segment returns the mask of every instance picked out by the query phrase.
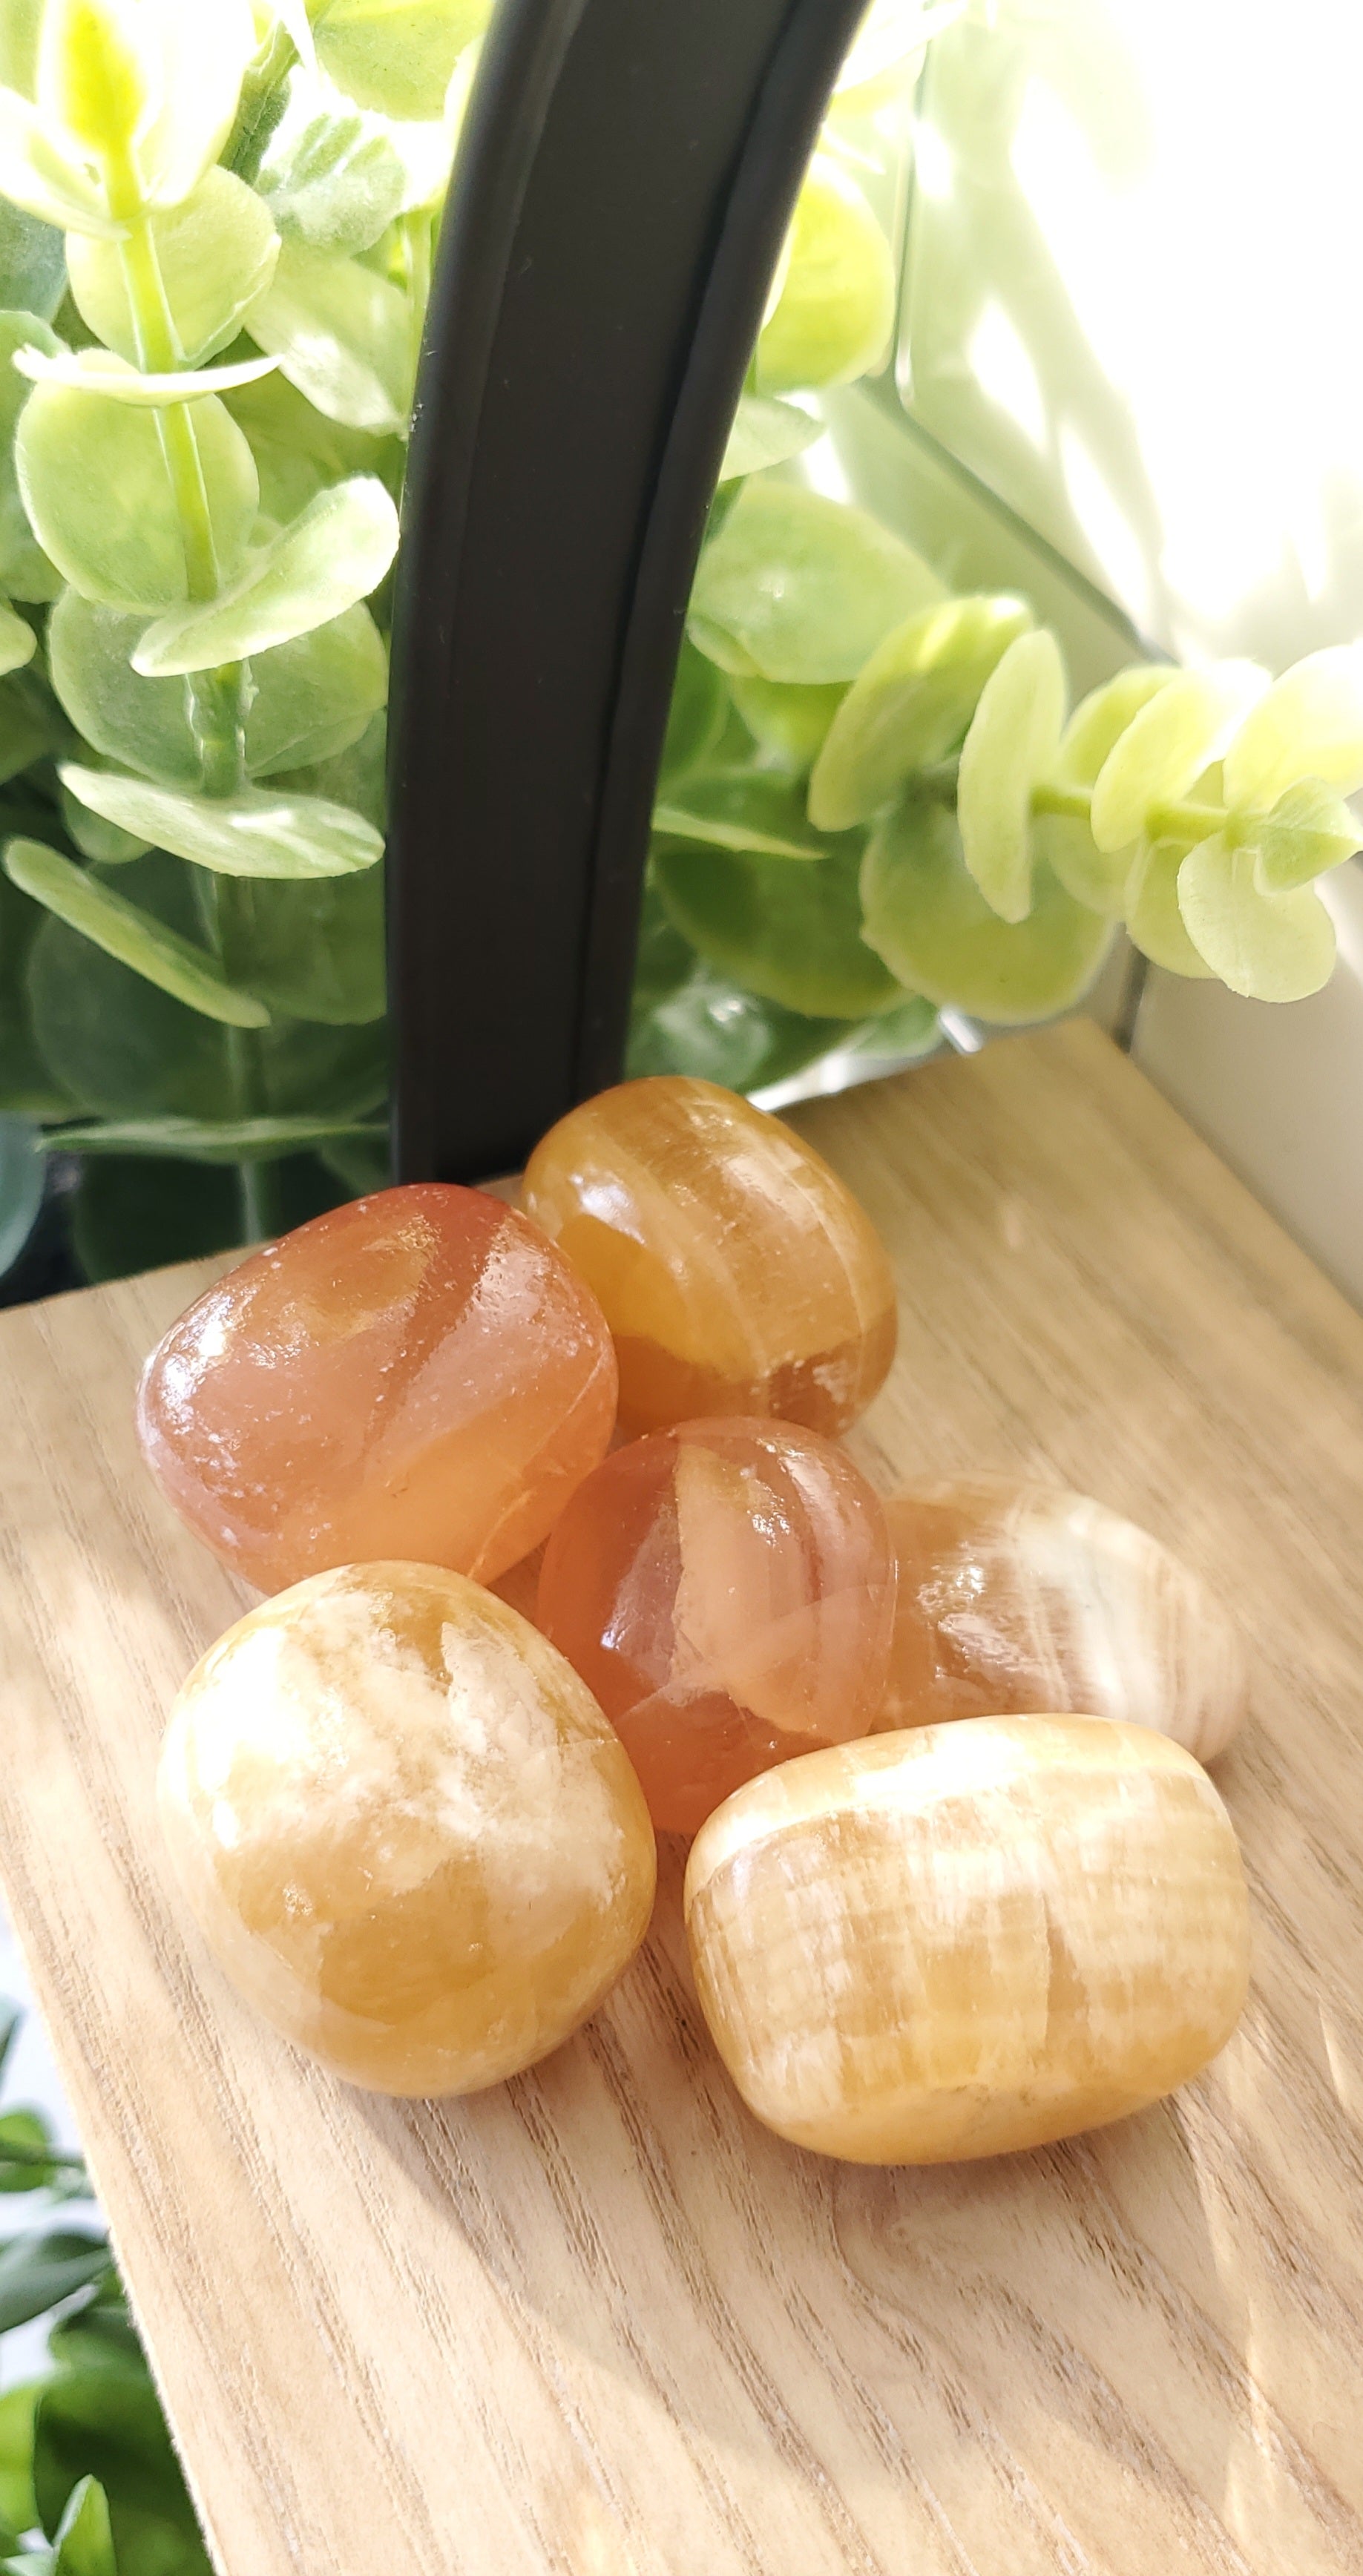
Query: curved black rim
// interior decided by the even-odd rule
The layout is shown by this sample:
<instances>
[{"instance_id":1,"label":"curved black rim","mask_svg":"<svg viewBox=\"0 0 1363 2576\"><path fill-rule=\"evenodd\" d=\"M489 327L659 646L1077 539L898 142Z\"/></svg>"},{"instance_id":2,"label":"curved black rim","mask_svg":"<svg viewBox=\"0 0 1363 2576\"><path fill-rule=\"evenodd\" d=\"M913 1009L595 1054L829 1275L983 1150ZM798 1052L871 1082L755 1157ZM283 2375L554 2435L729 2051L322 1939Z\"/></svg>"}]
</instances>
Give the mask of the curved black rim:
<instances>
[{"instance_id":1,"label":"curved black rim","mask_svg":"<svg viewBox=\"0 0 1363 2576\"><path fill-rule=\"evenodd\" d=\"M469 109L442 239L418 398L395 610L389 902L397 1163L402 1178L478 1179L515 1167L564 1109L620 1076L650 814L687 599L727 436L796 192L864 0L500 0Z\"/></svg>"}]
</instances>

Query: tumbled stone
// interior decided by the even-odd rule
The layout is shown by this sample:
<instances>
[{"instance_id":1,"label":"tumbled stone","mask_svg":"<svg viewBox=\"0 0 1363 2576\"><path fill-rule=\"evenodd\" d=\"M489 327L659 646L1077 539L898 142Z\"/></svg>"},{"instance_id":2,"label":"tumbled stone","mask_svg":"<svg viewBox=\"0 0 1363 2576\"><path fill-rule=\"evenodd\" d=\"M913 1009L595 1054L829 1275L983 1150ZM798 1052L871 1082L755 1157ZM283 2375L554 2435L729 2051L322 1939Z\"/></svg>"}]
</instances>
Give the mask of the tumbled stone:
<instances>
[{"instance_id":1,"label":"tumbled stone","mask_svg":"<svg viewBox=\"0 0 1363 2576\"><path fill-rule=\"evenodd\" d=\"M524 1176L522 1206L574 1262L599 1299L615 1338L621 1374L620 1419L637 1432L722 1413L773 1416L835 1434L857 1417L878 1390L893 1360L897 1327L895 1291L887 1256L864 1211L823 1159L788 1127L714 1084L688 1077L660 1076L620 1085L569 1113L535 1149Z\"/></svg>"},{"instance_id":2,"label":"tumbled stone","mask_svg":"<svg viewBox=\"0 0 1363 2576\"><path fill-rule=\"evenodd\" d=\"M794 2144L864 2163L932 2163L1035 2146L1113 2121L1158 2099L1196 2074L1230 2038L1246 1998L1249 1908L1235 1834L1213 1783L1186 1750L1149 1730L1097 1718L974 1719L865 1740L813 1754L749 1782L708 1820L693 1846L684 1889L687 1925L700 2002L722 2059L750 2110Z\"/></svg>"},{"instance_id":3,"label":"tumbled stone","mask_svg":"<svg viewBox=\"0 0 1363 2576\"><path fill-rule=\"evenodd\" d=\"M480 1191L435 1184L393 1188L321 1216L250 1257L203 1294L174 1325L148 1361L139 1396L138 1425L146 1460L178 1513L227 1564L266 1591L330 1566L370 1558L418 1558L490 1581L540 1544L574 1487L605 1453L615 1421L616 1367L606 1321L577 1271L529 1220Z\"/></svg>"},{"instance_id":4,"label":"tumbled stone","mask_svg":"<svg viewBox=\"0 0 1363 2576\"><path fill-rule=\"evenodd\" d=\"M269 2023L352 2083L399 2095L463 2093L496 2083L554 2050L598 2007L644 1937L654 1893L655 1841L642 1796L620 1742L572 1669L524 1619L464 1577L429 1565L390 1563L340 1568L310 1579L255 1609L211 1648L183 1687L170 1720L158 1777L160 1811L176 1876L191 1911L234 1987Z\"/></svg>"},{"instance_id":5,"label":"tumbled stone","mask_svg":"<svg viewBox=\"0 0 1363 2576\"><path fill-rule=\"evenodd\" d=\"M690 1423L640 1439L612 1455L580 1486L548 1541L539 1580L537 1621L579 1672L621 1734L659 1827L691 1833L733 1788L775 1762L868 1731L879 1711L888 1668L894 1597L893 1562L884 1512L877 1495L843 1452L814 1432L782 1423L730 1417Z\"/></svg>"}]
</instances>

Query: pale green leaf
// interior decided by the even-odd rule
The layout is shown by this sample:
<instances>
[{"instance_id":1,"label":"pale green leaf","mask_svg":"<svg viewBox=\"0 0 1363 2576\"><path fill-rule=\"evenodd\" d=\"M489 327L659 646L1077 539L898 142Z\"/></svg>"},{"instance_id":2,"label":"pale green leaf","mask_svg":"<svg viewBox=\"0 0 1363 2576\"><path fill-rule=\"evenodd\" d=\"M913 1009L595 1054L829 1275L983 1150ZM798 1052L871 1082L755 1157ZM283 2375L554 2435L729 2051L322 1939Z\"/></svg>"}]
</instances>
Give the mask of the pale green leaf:
<instances>
[{"instance_id":1,"label":"pale green leaf","mask_svg":"<svg viewBox=\"0 0 1363 2576\"><path fill-rule=\"evenodd\" d=\"M198 788L202 764L190 720L188 684L184 678L144 679L130 661L146 628L143 620L96 606L68 590L53 612L47 637L52 678L58 697L81 734L104 757L171 786ZM246 725L246 765L254 778L298 768L344 751L359 740L387 697L387 656L368 610L358 606L309 635L257 656L252 665L253 694Z\"/></svg>"},{"instance_id":2,"label":"pale green leaf","mask_svg":"<svg viewBox=\"0 0 1363 2576\"><path fill-rule=\"evenodd\" d=\"M1179 908L1178 875L1187 851L1186 841L1166 840L1140 846L1130 862L1125 893L1125 914L1128 937L1151 962L1188 979L1209 979L1213 971L1193 945Z\"/></svg>"},{"instance_id":3,"label":"pale green leaf","mask_svg":"<svg viewBox=\"0 0 1363 2576\"><path fill-rule=\"evenodd\" d=\"M208 1017L238 1028L257 1028L268 1024L269 1013L255 996L235 990L216 960L43 844L19 838L8 843L4 852L4 867L11 881L79 934L153 984Z\"/></svg>"},{"instance_id":4,"label":"pale green leaf","mask_svg":"<svg viewBox=\"0 0 1363 2576\"><path fill-rule=\"evenodd\" d=\"M654 828L659 834L790 861L811 861L826 857L832 844L806 820L802 798L788 779L766 772L739 769L700 775L674 786L654 810Z\"/></svg>"},{"instance_id":5,"label":"pale green leaf","mask_svg":"<svg viewBox=\"0 0 1363 2576\"><path fill-rule=\"evenodd\" d=\"M270 376L225 398L228 409L248 435L260 474L263 511L278 529L291 523L320 490L355 473L376 472L395 492L399 487L404 459L402 444L395 436L378 437L327 419L277 370Z\"/></svg>"},{"instance_id":6,"label":"pale green leaf","mask_svg":"<svg viewBox=\"0 0 1363 2576\"><path fill-rule=\"evenodd\" d=\"M87 597L117 608L155 610L173 606L188 595L180 517L155 417L106 398L46 384L35 388L20 420L16 450L19 485L28 515L43 548L67 580ZM220 401L210 397L187 417L198 445L220 570L229 581L244 561L260 495L249 444Z\"/></svg>"},{"instance_id":7,"label":"pale green leaf","mask_svg":"<svg viewBox=\"0 0 1363 2576\"><path fill-rule=\"evenodd\" d=\"M868 846L860 880L867 940L901 982L943 1007L954 1007L998 1024L1021 1024L1049 1017L1076 1001L1095 977L1112 942L1112 926L1071 898L1045 866L1035 869L1032 910L1021 924L1006 924L990 907L965 866L955 822L946 807L909 798L879 826Z\"/></svg>"},{"instance_id":8,"label":"pale green leaf","mask_svg":"<svg viewBox=\"0 0 1363 2576\"><path fill-rule=\"evenodd\" d=\"M802 187L791 226L788 264L780 297L758 340L755 375L759 390L769 393L847 383L881 366L886 356L894 317L896 284L890 248L867 202L849 176L828 155L817 156Z\"/></svg>"},{"instance_id":9,"label":"pale green leaf","mask_svg":"<svg viewBox=\"0 0 1363 2576\"><path fill-rule=\"evenodd\" d=\"M10 607L0 601L0 678L23 667L32 660L36 649L36 640L33 628Z\"/></svg>"},{"instance_id":10,"label":"pale green leaf","mask_svg":"<svg viewBox=\"0 0 1363 2576\"><path fill-rule=\"evenodd\" d=\"M274 0L274 15L291 39L302 63L307 70L313 71L317 69L315 44L306 0Z\"/></svg>"},{"instance_id":11,"label":"pale green leaf","mask_svg":"<svg viewBox=\"0 0 1363 2576\"><path fill-rule=\"evenodd\" d=\"M64 155L49 138L48 130L33 104L9 88L0 88L0 193L28 213L66 232L93 235L112 240L122 238L122 227L110 219L103 193L76 159Z\"/></svg>"},{"instance_id":12,"label":"pale green leaf","mask_svg":"<svg viewBox=\"0 0 1363 2576\"><path fill-rule=\"evenodd\" d=\"M63 827L74 847L93 863L102 866L123 866L144 855L150 845L106 822L80 805L66 788L60 790Z\"/></svg>"},{"instance_id":13,"label":"pale green leaf","mask_svg":"<svg viewBox=\"0 0 1363 2576\"><path fill-rule=\"evenodd\" d=\"M1066 683L1059 647L1048 628L1017 635L985 683L960 755L957 813L964 863L990 906L1007 924L1025 921L1032 903L1033 859L1031 801L1034 788L1055 763L1065 711Z\"/></svg>"},{"instance_id":14,"label":"pale green leaf","mask_svg":"<svg viewBox=\"0 0 1363 2576\"><path fill-rule=\"evenodd\" d=\"M279 1159L337 1137L383 1139L387 1130L368 1121L346 1121L324 1117L260 1117L218 1122L171 1118L115 1122L65 1128L57 1140L63 1150L103 1154L165 1156L213 1163Z\"/></svg>"},{"instance_id":15,"label":"pale green leaf","mask_svg":"<svg viewBox=\"0 0 1363 2576\"><path fill-rule=\"evenodd\" d=\"M701 650L741 675L758 674L772 680L818 685L853 679L886 634L910 615L945 596L944 587L923 560L868 514L795 485L760 478L746 482L700 561L691 604L691 633Z\"/></svg>"},{"instance_id":16,"label":"pale green leaf","mask_svg":"<svg viewBox=\"0 0 1363 2576\"><path fill-rule=\"evenodd\" d=\"M147 629L133 656L135 670L149 678L189 673L252 657L331 622L371 593L385 577L398 548L398 511L384 486L374 477L359 477L320 493L300 518L249 564L245 572L211 604L175 612Z\"/></svg>"},{"instance_id":17,"label":"pale green leaf","mask_svg":"<svg viewBox=\"0 0 1363 2576\"><path fill-rule=\"evenodd\" d=\"M817 758L846 693L844 684L803 685L773 682L756 676L734 678L731 685L732 700L743 722L764 752L793 775L807 775Z\"/></svg>"},{"instance_id":18,"label":"pale green leaf","mask_svg":"<svg viewBox=\"0 0 1363 2576\"><path fill-rule=\"evenodd\" d=\"M90 158L98 161L124 154L144 139L155 115L162 78L153 12L131 0L45 0L38 50L36 104L49 129L70 135Z\"/></svg>"},{"instance_id":19,"label":"pale green leaf","mask_svg":"<svg viewBox=\"0 0 1363 2576\"><path fill-rule=\"evenodd\" d=\"M1121 919L1125 908L1127 886L1135 853L1130 848L1114 853L1099 852L1085 819L1041 811L1032 813L1031 842L1034 859L1046 863L1073 898L1108 919Z\"/></svg>"},{"instance_id":20,"label":"pale green leaf","mask_svg":"<svg viewBox=\"0 0 1363 2576\"><path fill-rule=\"evenodd\" d=\"M369 268L292 241L283 244L273 282L248 313L247 327L259 346L277 359L284 375L320 412L346 425L373 432L396 432L405 428L412 390L413 338L409 306L399 290Z\"/></svg>"},{"instance_id":21,"label":"pale green leaf","mask_svg":"<svg viewBox=\"0 0 1363 2576\"><path fill-rule=\"evenodd\" d=\"M813 771L809 803L811 818L825 830L839 830L869 819L883 807L914 772L944 759L961 742L986 682L1010 645L1032 625L1031 613L1020 599L969 595L920 610L893 631L873 653L842 702Z\"/></svg>"},{"instance_id":22,"label":"pale green leaf","mask_svg":"<svg viewBox=\"0 0 1363 2576\"><path fill-rule=\"evenodd\" d=\"M120 2576L115 2556L107 2498L103 2490L92 2476L84 2477L73 2490L56 2533L52 2576Z\"/></svg>"},{"instance_id":23,"label":"pale green leaf","mask_svg":"<svg viewBox=\"0 0 1363 2576\"><path fill-rule=\"evenodd\" d=\"M1182 799L1208 766L1221 758L1252 701L1268 686L1267 676L1249 663L1222 663L1204 672L1181 672L1158 689L1128 723L1103 762L1094 785L1091 815L1092 836L1100 850L1119 851L1141 838L1157 808Z\"/></svg>"},{"instance_id":24,"label":"pale green leaf","mask_svg":"<svg viewBox=\"0 0 1363 2576\"><path fill-rule=\"evenodd\" d=\"M792 867L788 861L676 842L654 845L653 878L670 919L704 959L756 995L804 1016L853 1021L898 1007L905 997L901 986L863 941L857 882L860 840L811 866Z\"/></svg>"},{"instance_id":25,"label":"pale green leaf","mask_svg":"<svg viewBox=\"0 0 1363 2576\"><path fill-rule=\"evenodd\" d=\"M274 370L274 359L245 360L226 366L169 373L144 373L116 354L96 347L51 357L35 348L24 348L15 353L14 364L19 373L35 383L57 385L143 409L163 409L173 404L192 403L251 383Z\"/></svg>"},{"instance_id":26,"label":"pale green leaf","mask_svg":"<svg viewBox=\"0 0 1363 2576\"><path fill-rule=\"evenodd\" d=\"M212 0L211 7L184 0L139 0L140 7L155 18L161 58L160 110L140 145L139 160L145 184L158 207L181 205L218 159L235 123L244 75L257 49L258 37L251 0Z\"/></svg>"},{"instance_id":27,"label":"pale green leaf","mask_svg":"<svg viewBox=\"0 0 1363 2576\"><path fill-rule=\"evenodd\" d=\"M823 434L823 423L794 406L749 393L741 398L718 478L721 485L782 463L802 452Z\"/></svg>"},{"instance_id":28,"label":"pale green leaf","mask_svg":"<svg viewBox=\"0 0 1363 2576\"><path fill-rule=\"evenodd\" d=\"M271 216L256 193L228 170L212 168L182 204L153 214L151 229L173 325L187 365L196 366L220 352L238 336L244 315L270 283L279 253L279 240ZM83 319L100 341L132 363L140 362L138 338L117 245L75 239L67 245L72 294Z\"/></svg>"},{"instance_id":29,"label":"pale green leaf","mask_svg":"<svg viewBox=\"0 0 1363 2576\"><path fill-rule=\"evenodd\" d=\"M402 120L432 120L440 118L459 57L486 26L492 0L327 0L314 13L314 35L320 62L335 84L359 105Z\"/></svg>"},{"instance_id":30,"label":"pale green leaf","mask_svg":"<svg viewBox=\"0 0 1363 2576\"><path fill-rule=\"evenodd\" d=\"M1110 753L1135 716L1177 675L1174 665L1148 663L1129 666L1089 693L1074 710L1063 732L1053 776L1061 784L1091 788Z\"/></svg>"},{"instance_id":31,"label":"pale green leaf","mask_svg":"<svg viewBox=\"0 0 1363 2576\"><path fill-rule=\"evenodd\" d=\"M61 780L91 810L152 845L216 872L242 877L305 878L340 875L374 865L382 854L382 836L358 814L320 799L251 788L225 798L211 799L180 794L148 782L63 764Z\"/></svg>"},{"instance_id":32,"label":"pale green leaf","mask_svg":"<svg viewBox=\"0 0 1363 2576\"><path fill-rule=\"evenodd\" d=\"M355 875L308 882L241 880L223 932L225 968L234 982L251 990L279 1014L337 1027L379 1021L386 1007L383 870L377 867Z\"/></svg>"},{"instance_id":33,"label":"pale green leaf","mask_svg":"<svg viewBox=\"0 0 1363 2576\"><path fill-rule=\"evenodd\" d=\"M1350 858L1363 844L1363 829L1342 799L1318 779L1311 777L1285 789L1268 816L1254 830L1259 889L1266 893L1286 891L1309 882Z\"/></svg>"},{"instance_id":34,"label":"pale green leaf","mask_svg":"<svg viewBox=\"0 0 1363 2576\"><path fill-rule=\"evenodd\" d=\"M0 311L0 587L9 597L39 603L54 599L61 587L61 577L35 539L20 493L14 457L14 441L19 419L32 390L11 363L17 349L31 345L54 357L61 353L64 344L36 314Z\"/></svg>"},{"instance_id":35,"label":"pale green leaf","mask_svg":"<svg viewBox=\"0 0 1363 2576\"><path fill-rule=\"evenodd\" d=\"M317 250L350 256L372 247L403 208L407 183L406 165L387 131L354 110L316 114L265 160L258 184L282 233Z\"/></svg>"},{"instance_id":36,"label":"pale green leaf","mask_svg":"<svg viewBox=\"0 0 1363 2576\"><path fill-rule=\"evenodd\" d=\"M1282 893L1262 893L1256 881L1256 854L1252 847L1231 849L1219 832L1199 843L1183 860L1178 877L1178 906L1194 946L1216 975L1235 993L1265 1001L1288 1002L1308 997L1329 982L1337 950L1332 918L1309 886Z\"/></svg>"},{"instance_id":37,"label":"pale green leaf","mask_svg":"<svg viewBox=\"0 0 1363 2576\"><path fill-rule=\"evenodd\" d=\"M1309 777L1347 796L1363 785L1363 644L1327 648L1298 662L1273 684L1250 711L1225 753L1224 792L1228 807L1269 811L1288 788Z\"/></svg>"}]
</instances>

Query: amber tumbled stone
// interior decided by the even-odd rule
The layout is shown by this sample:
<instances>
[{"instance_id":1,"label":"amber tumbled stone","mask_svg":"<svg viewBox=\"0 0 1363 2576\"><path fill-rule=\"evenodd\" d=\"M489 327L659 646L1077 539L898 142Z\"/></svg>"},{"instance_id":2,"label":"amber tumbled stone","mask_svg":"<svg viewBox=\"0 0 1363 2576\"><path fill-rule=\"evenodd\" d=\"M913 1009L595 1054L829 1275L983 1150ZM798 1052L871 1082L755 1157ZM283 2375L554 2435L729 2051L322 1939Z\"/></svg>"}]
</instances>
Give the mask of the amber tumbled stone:
<instances>
[{"instance_id":1,"label":"amber tumbled stone","mask_svg":"<svg viewBox=\"0 0 1363 2576\"><path fill-rule=\"evenodd\" d=\"M1027 2148L1110 2122L1153 2102L1196 2074L1230 2038L1246 1998L1249 1948L1248 1900L1235 1835L1212 1781L1184 1749L1151 1731L1097 1718L976 1719L867 1740L807 1756L746 1785L707 1821L692 1849L685 1887L687 1927L701 2004L723 2061L755 2116L793 2143L857 2162L932 2163Z\"/></svg>"},{"instance_id":2,"label":"amber tumbled stone","mask_svg":"<svg viewBox=\"0 0 1363 2576\"><path fill-rule=\"evenodd\" d=\"M274 1590L334 1564L398 1557L437 1563L489 1582L542 1542L572 1490L606 1452L614 1422L617 1370L605 1318L574 1267L526 1218L480 1191L435 1184L392 1188L317 1218L252 1256L206 1291L175 1324L148 1361L139 1395L138 1424L145 1457L173 1506L220 1558L263 1590Z\"/></svg>"},{"instance_id":3,"label":"amber tumbled stone","mask_svg":"<svg viewBox=\"0 0 1363 2576\"><path fill-rule=\"evenodd\" d=\"M822 1158L781 1122L717 1085L689 1077L659 1076L620 1085L569 1113L536 1148L525 1173L521 1205L572 1260L598 1297L614 1335L619 1360L621 1421L636 1432L721 1413L773 1416L834 1435L857 1417L881 1386L894 1356L897 1322L894 1282L886 1254L863 1209Z\"/></svg>"},{"instance_id":4,"label":"amber tumbled stone","mask_svg":"<svg viewBox=\"0 0 1363 2576\"><path fill-rule=\"evenodd\" d=\"M729 1416L646 1436L611 1455L579 1488L548 1541L539 1578L537 1622L581 1674L617 1728L638 1772L656 1825L692 1833L733 1788L780 1760L869 1731L879 1711L888 1668L894 1600L893 1560L883 1506L855 1465L834 1444L802 1427Z\"/></svg>"},{"instance_id":5,"label":"amber tumbled stone","mask_svg":"<svg viewBox=\"0 0 1363 2576\"><path fill-rule=\"evenodd\" d=\"M173 1866L188 1905L233 1986L276 2028L352 2083L397 2095L464 2093L496 2083L555 2049L596 2009L644 1937L655 1889L655 1841L640 1790L621 1745L583 1684L534 1628L486 1591L444 1568L395 1563L333 1569L256 1608L209 1651L179 1693L162 1751L158 1799Z\"/></svg>"},{"instance_id":6,"label":"amber tumbled stone","mask_svg":"<svg viewBox=\"0 0 1363 2576\"><path fill-rule=\"evenodd\" d=\"M887 1730L981 1715L1023 1714L1037 1709L1107 1717L1156 1728L1207 1761L1224 1750L1247 1711L1248 1677L1243 1644L1233 1621L1203 1579L1145 1530L1086 1496L1039 1484L980 1477L904 1487L886 1505L899 1566L899 1598L889 1681L880 1725Z\"/></svg>"}]
</instances>

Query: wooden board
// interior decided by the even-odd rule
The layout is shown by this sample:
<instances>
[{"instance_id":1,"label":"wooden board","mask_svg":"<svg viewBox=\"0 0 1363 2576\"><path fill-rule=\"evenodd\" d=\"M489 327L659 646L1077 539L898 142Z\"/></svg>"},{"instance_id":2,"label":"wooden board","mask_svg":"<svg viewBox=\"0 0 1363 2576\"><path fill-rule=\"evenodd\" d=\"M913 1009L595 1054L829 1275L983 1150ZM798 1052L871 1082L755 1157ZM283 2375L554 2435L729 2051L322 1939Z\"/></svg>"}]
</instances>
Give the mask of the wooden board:
<instances>
[{"instance_id":1,"label":"wooden board","mask_svg":"<svg viewBox=\"0 0 1363 2576\"><path fill-rule=\"evenodd\" d=\"M1061 1476L1146 1522L1203 1567L1243 1616L1256 1660L1255 1723L1221 1773L1253 1873L1258 1963L1248 2019L1214 2071L1173 2102L1072 2147L929 2173L846 2169L785 2149L744 2115L711 2057L684 1970L672 1855L652 1943L592 2028L533 2075L464 2105L399 2106L345 2092L251 2024L174 1915L152 1821L157 1726L183 1671L240 1607L234 1586L169 1518L136 1463L129 1410L137 1362L206 1272L169 1273L4 1318L1 1859L8 1893L212 2541L226 2576L914 2576L1340 2576L1363 2569L1363 1795L1358 1558L1363 1529L1363 1324L1104 1038L1076 1025L802 1110L797 1120L862 1194L899 1265L903 1355L857 1446L874 1473L1024 1466Z\"/></svg>"}]
</instances>

